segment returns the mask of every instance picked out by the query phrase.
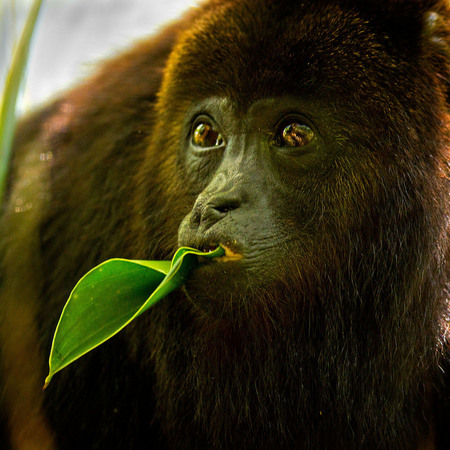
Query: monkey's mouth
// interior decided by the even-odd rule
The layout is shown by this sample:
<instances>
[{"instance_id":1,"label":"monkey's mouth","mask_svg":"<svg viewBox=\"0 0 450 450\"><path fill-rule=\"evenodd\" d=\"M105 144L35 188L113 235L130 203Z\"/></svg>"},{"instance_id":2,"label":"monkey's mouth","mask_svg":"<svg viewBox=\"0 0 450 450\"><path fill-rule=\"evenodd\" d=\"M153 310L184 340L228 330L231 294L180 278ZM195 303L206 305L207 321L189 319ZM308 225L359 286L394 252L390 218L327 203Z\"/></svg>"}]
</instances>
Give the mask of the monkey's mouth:
<instances>
[{"instance_id":1,"label":"monkey's mouth","mask_svg":"<svg viewBox=\"0 0 450 450\"><path fill-rule=\"evenodd\" d=\"M201 262L209 261L210 262L224 262L237 261L242 259L243 255L233 246L228 243L224 244L221 243L216 245L207 244L200 247L203 252L209 253L216 249L219 245L225 250L225 254L223 256L215 258L211 260L204 258L200 257Z\"/></svg>"}]
</instances>

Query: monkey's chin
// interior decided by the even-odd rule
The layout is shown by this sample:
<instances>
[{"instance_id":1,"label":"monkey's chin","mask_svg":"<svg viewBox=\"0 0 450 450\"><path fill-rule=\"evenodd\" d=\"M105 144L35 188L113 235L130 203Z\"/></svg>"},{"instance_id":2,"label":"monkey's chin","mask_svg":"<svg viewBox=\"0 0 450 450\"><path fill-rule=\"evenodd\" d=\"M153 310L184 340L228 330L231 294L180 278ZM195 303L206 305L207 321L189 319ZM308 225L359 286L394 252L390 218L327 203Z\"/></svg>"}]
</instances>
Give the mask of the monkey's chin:
<instances>
[{"instance_id":1,"label":"monkey's chin","mask_svg":"<svg viewBox=\"0 0 450 450\"><path fill-rule=\"evenodd\" d=\"M242 255L226 251L225 255L221 257L206 261L192 272L186 282L183 289L189 301L198 309L209 315L214 316L218 315L222 316L232 312L236 308L244 301L245 292L248 288L248 275L242 263Z\"/></svg>"}]
</instances>

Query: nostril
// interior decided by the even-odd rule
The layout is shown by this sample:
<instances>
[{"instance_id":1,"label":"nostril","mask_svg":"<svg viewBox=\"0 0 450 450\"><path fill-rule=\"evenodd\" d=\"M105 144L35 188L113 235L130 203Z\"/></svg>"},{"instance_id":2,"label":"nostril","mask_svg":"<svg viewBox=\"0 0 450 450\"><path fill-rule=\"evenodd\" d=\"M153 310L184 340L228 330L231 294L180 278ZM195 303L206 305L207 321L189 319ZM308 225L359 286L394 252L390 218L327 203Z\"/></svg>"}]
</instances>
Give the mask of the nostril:
<instances>
[{"instance_id":1,"label":"nostril","mask_svg":"<svg viewBox=\"0 0 450 450\"><path fill-rule=\"evenodd\" d=\"M219 212L222 213L226 213L233 209L234 208L232 208L228 206L218 206L220 207L215 207L214 209Z\"/></svg>"},{"instance_id":2,"label":"nostril","mask_svg":"<svg viewBox=\"0 0 450 450\"><path fill-rule=\"evenodd\" d=\"M200 227L207 229L225 217L232 211L240 207L241 203L240 199L236 196L224 193L213 195L208 198L206 195L200 195L195 203L190 215L190 225L197 227L202 226Z\"/></svg>"},{"instance_id":3,"label":"nostril","mask_svg":"<svg viewBox=\"0 0 450 450\"><path fill-rule=\"evenodd\" d=\"M216 202L217 204L213 205L212 203L211 208L222 214L225 214L231 211L236 209L240 206L238 201L236 200L227 200L220 202Z\"/></svg>"}]
</instances>

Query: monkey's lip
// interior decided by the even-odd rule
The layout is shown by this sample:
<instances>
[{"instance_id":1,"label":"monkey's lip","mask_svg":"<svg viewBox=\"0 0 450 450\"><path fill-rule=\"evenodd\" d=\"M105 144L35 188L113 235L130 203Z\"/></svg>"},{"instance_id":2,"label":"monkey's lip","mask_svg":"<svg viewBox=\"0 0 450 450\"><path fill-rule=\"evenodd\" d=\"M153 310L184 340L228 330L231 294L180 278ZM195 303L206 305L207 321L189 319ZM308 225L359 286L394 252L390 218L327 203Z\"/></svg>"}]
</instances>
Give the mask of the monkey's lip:
<instances>
[{"instance_id":1,"label":"monkey's lip","mask_svg":"<svg viewBox=\"0 0 450 450\"><path fill-rule=\"evenodd\" d=\"M224 262L237 261L242 259L243 255L236 249L228 243L224 244L220 243L221 244L213 245L208 244L199 247L203 252L207 253L211 252L216 249L219 245L225 250L225 254L220 257L214 258L210 260L206 258L200 257L201 262L207 262L205 261L214 262Z\"/></svg>"}]
</instances>

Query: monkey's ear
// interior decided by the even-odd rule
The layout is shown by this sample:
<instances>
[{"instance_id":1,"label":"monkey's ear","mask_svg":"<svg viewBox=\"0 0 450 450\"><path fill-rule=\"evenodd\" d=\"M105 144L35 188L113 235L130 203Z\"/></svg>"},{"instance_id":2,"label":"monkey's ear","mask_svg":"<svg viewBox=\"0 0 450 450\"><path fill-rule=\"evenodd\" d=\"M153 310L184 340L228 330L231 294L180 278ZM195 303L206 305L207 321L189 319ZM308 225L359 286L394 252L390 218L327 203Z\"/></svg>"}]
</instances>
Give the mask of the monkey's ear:
<instances>
[{"instance_id":1,"label":"monkey's ear","mask_svg":"<svg viewBox=\"0 0 450 450\"><path fill-rule=\"evenodd\" d=\"M393 39L399 44L404 42L407 48L413 49L425 38L444 34L448 35L449 24L448 26L450 6L447 0L389 0L385 1L373 0L347 0L349 6L357 8L363 17L379 31Z\"/></svg>"},{"instance_id":2,"label":"monkey's ear","mask_svg":"<svg viewBox=\"0 0 450 450\"><path fill-rule=\"evenodd\" d=\"M346 0L350 3L357 4L360 8L368 7L373 10L377 10L385 14L402 12L406 15L412 12L425 12L431 9L440 9L448 4L447 0L387 0L383 1L377 0Z\"/></svg>"}]
</instances>

